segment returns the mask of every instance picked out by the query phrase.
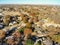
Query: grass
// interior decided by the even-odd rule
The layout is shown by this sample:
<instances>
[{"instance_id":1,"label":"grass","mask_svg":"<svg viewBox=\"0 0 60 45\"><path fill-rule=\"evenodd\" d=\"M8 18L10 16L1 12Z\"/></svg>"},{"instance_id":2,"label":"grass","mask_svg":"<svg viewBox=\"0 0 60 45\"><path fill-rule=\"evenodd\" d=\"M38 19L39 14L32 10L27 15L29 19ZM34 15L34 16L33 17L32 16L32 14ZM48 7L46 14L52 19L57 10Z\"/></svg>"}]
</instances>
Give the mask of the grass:
<instances>
[{"instance_id":1,"label":"grass","mask_svg":"<svg viewBox=\"0 0 60 45\"><path fill-rule=\"evenodd\" d=\"M34 42L32 40L28 39L26 42L26 45L34 45ZM39 45L39 44L40 43L36 44Z\"/></svg>"},{"instance_id":2,"label":"grass","mask_svg":"<svg viewBox=\"0 0 60 45\"><path fill-rule=\"evenodd\" d=\"M52 37L54 41L59 42L60 42L60 34L56 35L52 35L54 36Z\"/></svg>"}]
</instances>

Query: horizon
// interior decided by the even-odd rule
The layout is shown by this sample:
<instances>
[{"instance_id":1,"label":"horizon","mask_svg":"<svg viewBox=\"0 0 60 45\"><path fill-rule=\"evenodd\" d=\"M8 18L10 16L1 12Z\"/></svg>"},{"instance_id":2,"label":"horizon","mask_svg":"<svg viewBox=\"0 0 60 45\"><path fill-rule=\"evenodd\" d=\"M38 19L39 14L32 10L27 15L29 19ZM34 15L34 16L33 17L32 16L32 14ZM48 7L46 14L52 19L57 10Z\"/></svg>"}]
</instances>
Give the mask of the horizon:
<instances>
[{"instance_id":1,"label":"horizon","mask_svg":"<svg viewBox=\"0 0 60 45\"><path fill-rule=\"evenodd\" d=\"M60 0L37 0L39 1L35 0L0 0L0 4L27 4L31 5L29 4L36 5L60 5Z\"/></svg>"}]
</instances>

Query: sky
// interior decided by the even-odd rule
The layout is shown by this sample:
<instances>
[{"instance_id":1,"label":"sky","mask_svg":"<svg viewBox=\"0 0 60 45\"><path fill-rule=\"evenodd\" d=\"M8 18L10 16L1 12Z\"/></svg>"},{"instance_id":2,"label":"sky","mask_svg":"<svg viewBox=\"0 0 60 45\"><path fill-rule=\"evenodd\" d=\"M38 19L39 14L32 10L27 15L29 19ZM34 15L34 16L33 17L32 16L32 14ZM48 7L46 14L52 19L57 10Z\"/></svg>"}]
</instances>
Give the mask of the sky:
<instances>
[{"instance_id":1,"label":"sky","mask_svg":"<svg viewBox=\"0 0 60 45\"><path fill-rule=\"evenodd\" d=\"M60 0L0 0L0 4L39 4L37 5L41 4L46 5L44 4L51 5L60 5Z\"/></svg>"}]
</instances>

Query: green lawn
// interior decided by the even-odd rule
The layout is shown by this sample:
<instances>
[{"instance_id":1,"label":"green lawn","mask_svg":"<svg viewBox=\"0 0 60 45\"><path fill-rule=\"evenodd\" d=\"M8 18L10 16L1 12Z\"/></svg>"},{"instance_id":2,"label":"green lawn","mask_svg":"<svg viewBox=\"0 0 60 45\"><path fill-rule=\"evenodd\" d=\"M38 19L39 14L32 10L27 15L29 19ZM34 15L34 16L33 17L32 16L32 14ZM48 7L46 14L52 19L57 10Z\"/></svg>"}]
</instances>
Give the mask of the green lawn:
<instances>
[{"instance_id":1,"label":"green lawn","mask_svg":"<svg viewBox=\"0 0 60 45\"><path fill-rule=\"evenodd\" d=\"M27 40L26 43L26 45L34 45L34 42L30 40ZM36 44L39 45L39 44L40 43Z\"/></svg>"}]
</instances>

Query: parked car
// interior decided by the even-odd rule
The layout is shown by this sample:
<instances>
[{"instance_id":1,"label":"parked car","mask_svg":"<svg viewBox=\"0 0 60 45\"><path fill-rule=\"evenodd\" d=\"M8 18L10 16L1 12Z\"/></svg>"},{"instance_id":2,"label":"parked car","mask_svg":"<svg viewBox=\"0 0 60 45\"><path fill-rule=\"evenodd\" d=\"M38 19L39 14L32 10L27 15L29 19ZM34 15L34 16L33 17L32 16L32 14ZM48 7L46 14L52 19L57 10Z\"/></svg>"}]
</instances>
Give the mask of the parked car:
<instances>
[{"instance_id":1,"label":"parked car","mask_svg":"<svg viewBox=\"0 0 60 45\"><path fill-rule=\"evenodd\" d=\"M0 24L0 29L3 29L4 27L4 25L2 24Z\"/></svg>"},{"instance_id":2,"label":"parked car","mask_svg":"<svg viewBox=\"0 0 60 45\"><path fill-rule=\"evenodd\" d=\"M9 30L6 32L6 36L10 36L12 34L10 33L14 33L12 32L16 30L16 27L13 27L13 28Z\"/></svg>"}]
</instances>

